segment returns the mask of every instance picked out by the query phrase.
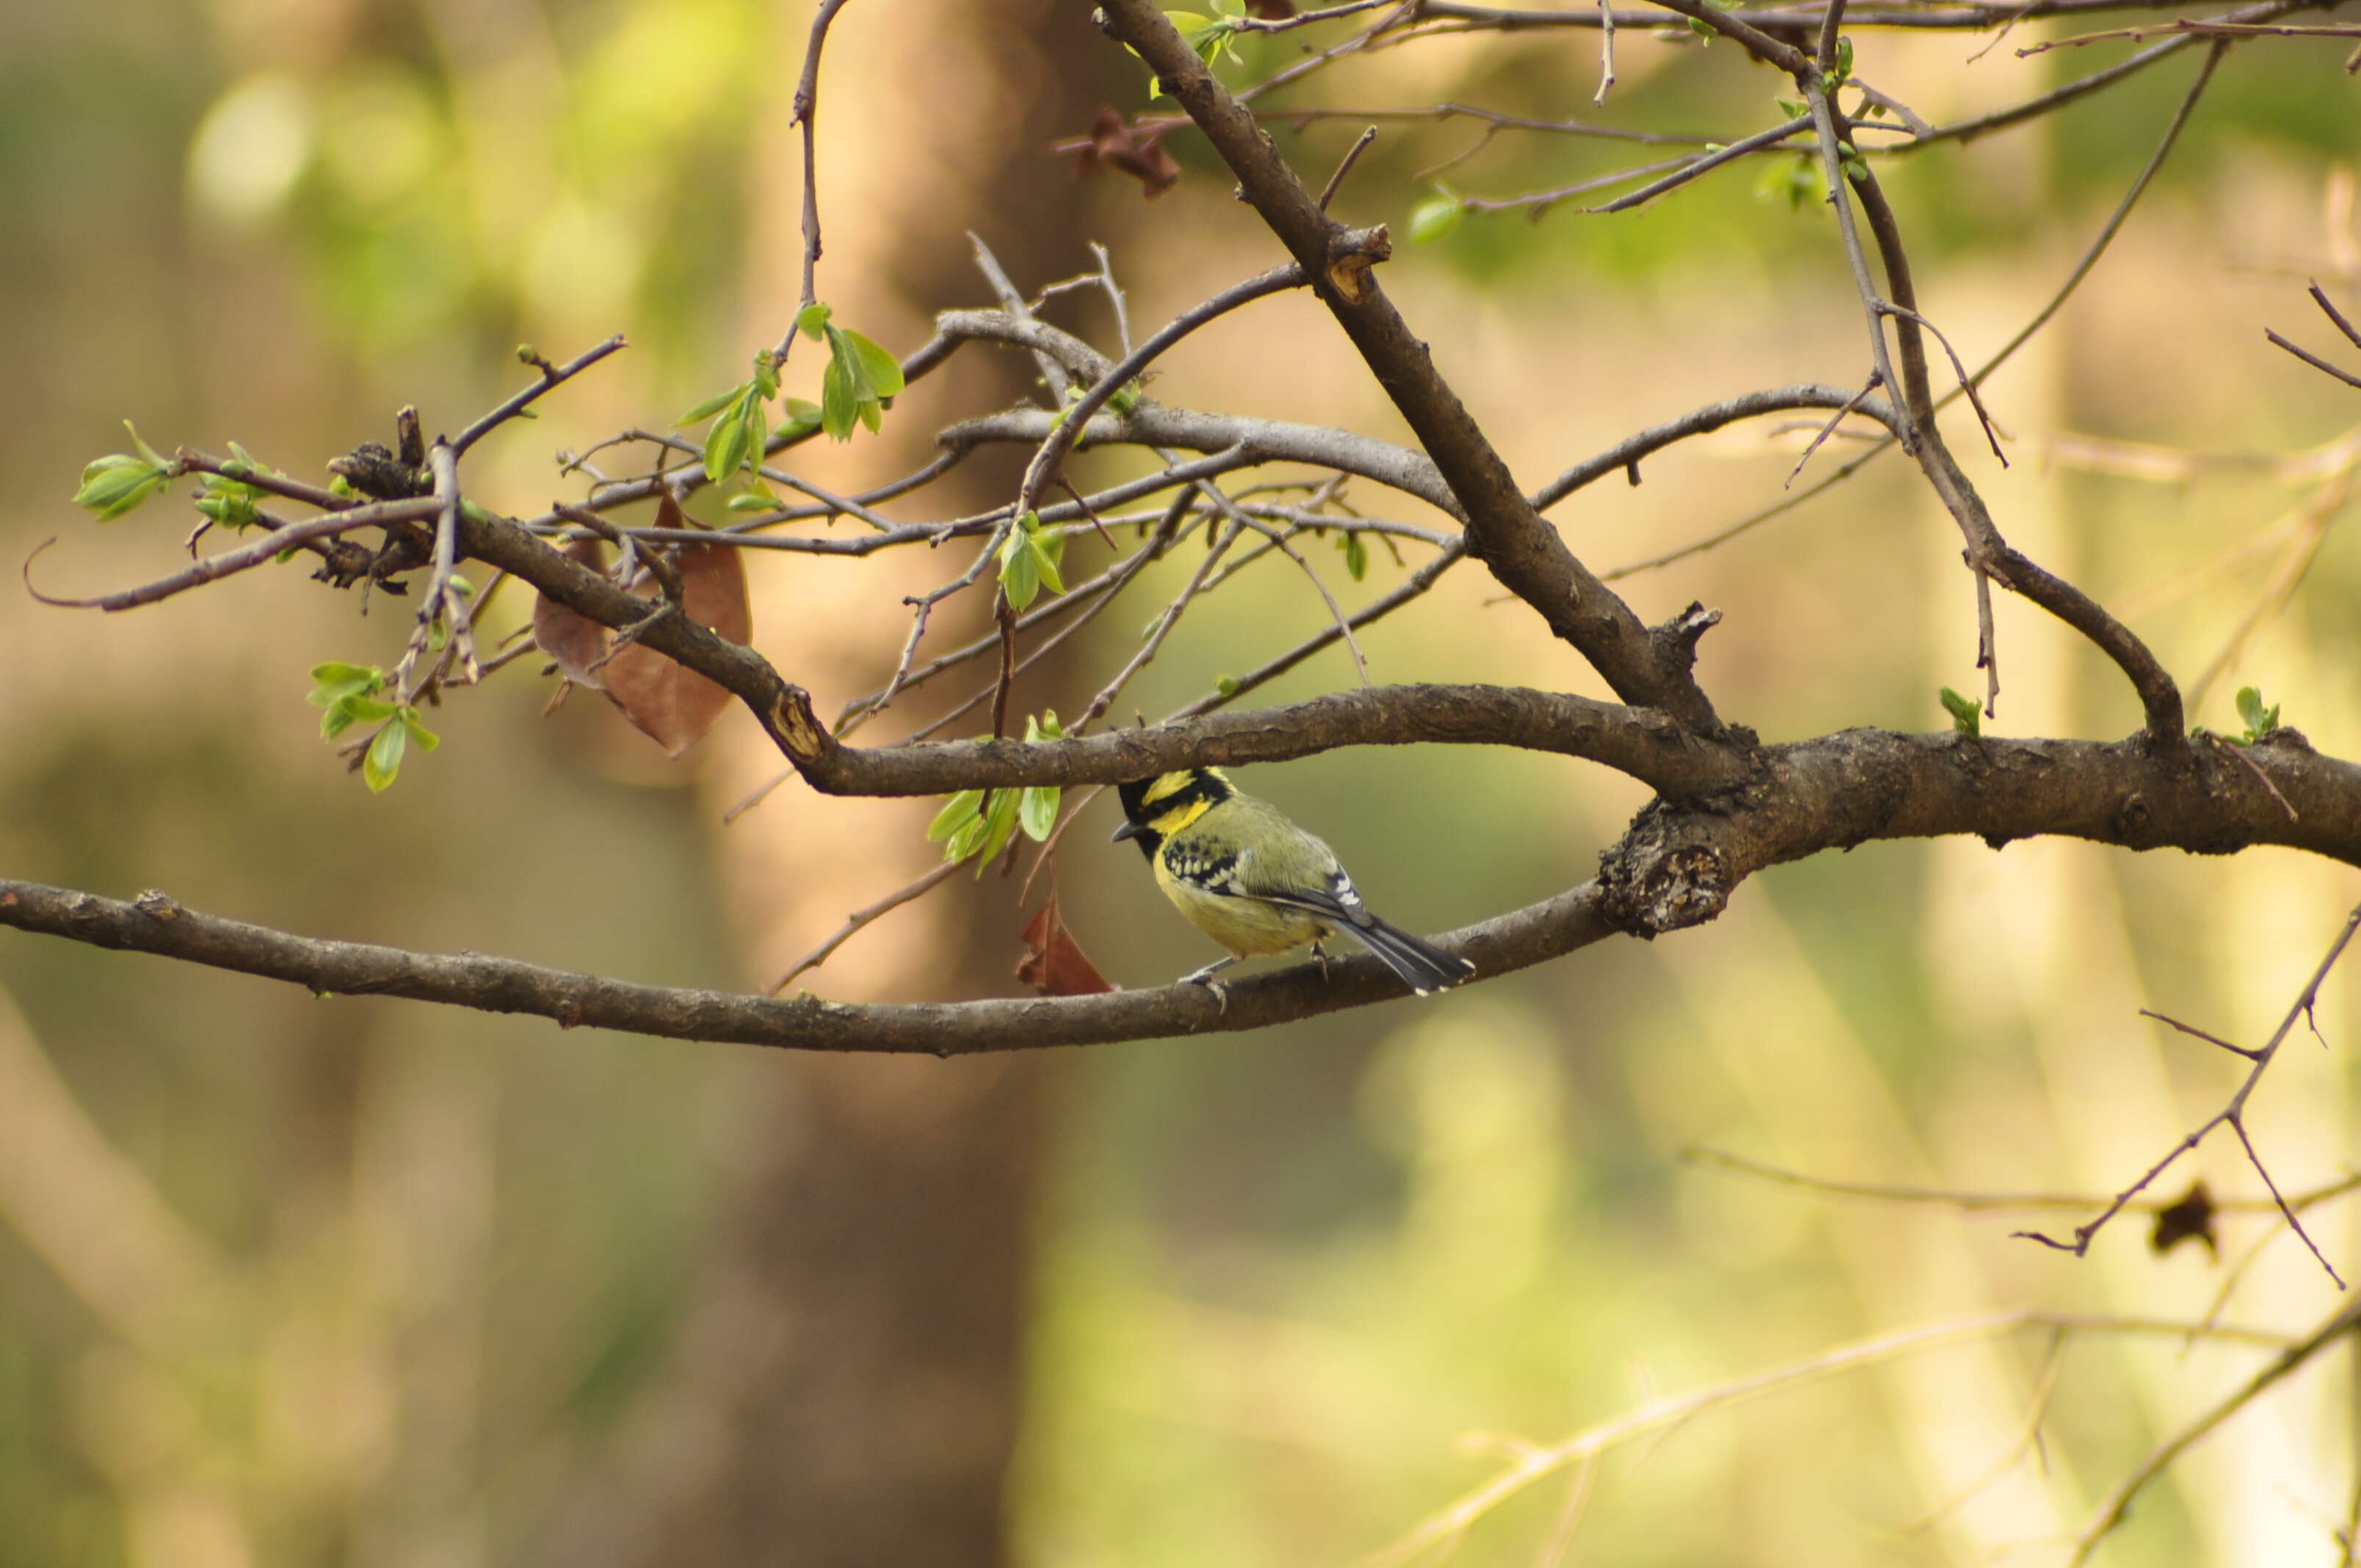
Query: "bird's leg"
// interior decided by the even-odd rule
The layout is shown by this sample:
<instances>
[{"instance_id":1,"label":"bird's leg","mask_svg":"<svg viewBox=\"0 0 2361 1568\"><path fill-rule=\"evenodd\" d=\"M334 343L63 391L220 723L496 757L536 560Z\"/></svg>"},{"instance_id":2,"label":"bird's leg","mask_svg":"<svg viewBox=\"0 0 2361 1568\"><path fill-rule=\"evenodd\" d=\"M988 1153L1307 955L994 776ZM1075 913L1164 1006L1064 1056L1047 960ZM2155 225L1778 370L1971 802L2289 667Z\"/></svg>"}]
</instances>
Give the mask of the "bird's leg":
<instances>
[{"instance_id":1,"label":"bird's leg","mask_svg":"<svg viewBox=\"0 0 2361 1568\"><path fill-rule=\"evenodd\" d=\"M1323 944L1316 939L1311 945L1311 952L1318 965L1324 983L1330 982L1330 974L1328 961Z\"/></svg>"},{"instance_id":2,"label":"bird's leg","mask_svg":"<svg viewBox=\"0 0 2361 1568\"><path fill-rule=\"evenodd\" d=\"M1192 983L1203 984L1219 993L1223 988L1210 979L1214 973L1239 960L1237 955L1228 955L1181 977L1176 983L1180 984Z\"/></svg>"}]
</instances>

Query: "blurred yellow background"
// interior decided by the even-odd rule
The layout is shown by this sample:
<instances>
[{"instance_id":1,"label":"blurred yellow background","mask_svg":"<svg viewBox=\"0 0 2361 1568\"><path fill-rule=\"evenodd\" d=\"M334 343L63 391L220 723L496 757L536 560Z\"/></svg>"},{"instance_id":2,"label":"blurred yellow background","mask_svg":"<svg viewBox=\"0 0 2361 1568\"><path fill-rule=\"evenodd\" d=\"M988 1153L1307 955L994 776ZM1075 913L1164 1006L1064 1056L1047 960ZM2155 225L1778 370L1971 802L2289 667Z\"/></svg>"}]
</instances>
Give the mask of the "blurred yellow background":
<instances>
[{"instance_id":1,"label":"blurred yellow background","mask_svg":"<svg viewBox=\"0 0 2361 1568\"><path fill-rule=\"evenodd\" d=\"M774 1052L559 1033L542 1024L300 991L39 938L0 937L0 1563L238 1567L749 1560L677 1547L653 1523L765 1441L719 1415L734 1370L797 1330L806 1277L761 1288L711 1265L777 1146L804 1135L796 1106L868 1104L893 1137L930 1138L924 1112L1018 1093L1007 1245L992 1266L1024 1270L1007 1560L1029 1567L1352 1563L1415 1530L1526 1452L1663 1397L1730 1382L1879 1335L2004 1311L2201 1318L2269 1217L2234 1212L2219 1266L2194 1245L2153 1256L2127 1215L2085 1262L2009 1237L2082 1217L1829 1199L1684 1160L1697 1146L1837 1179L2104 1198L2219 1106L2237 1064L2138 1016L2150 1007L2250 1044L2293 998L2356 895L2355 879L2290 851L2199 861L2068 843L1872 845L1760 877L1710 927L1476 987L1253 1036L1125 1045L1021 1063L798 1064ZM235 440L302 474L359 441L388 439L393 409L453 429L520 383L520 340L564 357L614 331L634 345L470 459L470 491L511 511L572 495L550 457L634 424L653 429L741 374L784 331L800 273L798 146L786 125L810 9L757 0L164 0L0 11L0 539L49 592L87 593L170 570L191 521L157 502L102 529L65 504L124 416L157 446ZM407 610L265 573L117 618L16 598L0 613L0 861L9 874L191 906L314 935L478 950L659 983L759 987L851 910L926 870L930 804L822 801L799 784L725 828L720 814L775 770L751 722L732 714L697 752L666 762L580 697L545 720L534 660L436 716L447 744L372 798L316 738L304 671L325 659L390 663ZM2258 41L2224 61L2179 150L2090 282L1986 390L2009 442L2004 471L1954 416L1951 437L2012 542L2117 609L2192 682L2246 617L2292 586L2203 693L2194 720L2231 733L2241 684L2326 751L2358 751L2346 391L2268 346L2265 326L2328 351L2312 276L2349 303L2360 271L2351 210L2356 103L2334 44ZM1624 1565L2057 1563L2097 1501L2163 1435L2254 1373L2255 1346L2041 1330L1970 1337L1699 1416L1608 1454L1566 1560ZM970 230L1037 288L1090 267L1103 239L1142 332L1279 255L1188 134L1170 138L1187 173L1154 205L1045 149L1146 92L1080 5L854 1L832 33L823 86L821 295L901 354L936 309L989 303ZM1642 212L1474 216L1385 284L1528 485L1634 430L1742 390L1803 380L1857 385L1861 309L1817 206L1764 200L1728 171ZM1620 587L1658 620L1694 598L1723 609L1700 674L1724 716L1778 741L1851 725L1947 724L1936 691L1975 688L1974 618L1955 532L1892 458L1793 513ZM1443 930L1548 895L1587 876L1643 797L1629 780L1521 752L1352 751L1245 778L1334 842L1376 905L1405 926ZM2010 336L2062 283L2139 170L2196 69L2196 50L2057 117L1886 165L1926 309L1971 365ZM2100 1560L2125 1564L2334 1563L2356 1486L2356 1376L2349 1347L2215 1432L2145 1496ZM1770 122L1776 83L1719 47L1619 34L1620 82L1594 112L1596 38L1451 38L1373 55L1290 103L1511 111L1730 137ZM755 555L756 641L830 714L889 669L906 624L904 596L965 562ZM1596 570L1702 539L1779 497L1807 433L1755 423L1675 449L1554 510ZM1151 395L1407 438L1309 299L1282 298L1205 331L1163 366ZM1008 993L1021 914L1013 883L928 902L865 931L804 984L831 996ZM1488 680L1598 690L1542 630L1466 567L1364 637L1373 680ZM1155 717L1318 630L1321 599L1283 562L1200 602L1116 713ZM2272 1070L2252 1122L2291 1193L2346 1171L2356 1131L2348 976ZM1156 984L1211 956L1086 817L1060 861L1059 888L1082 941L1113 978ZM1860 71L1938 124L2016 101L2115 55L1863 34ZM2000 733L2116 737L2138 711L2121 680L2055 624L2003 599ZM850 489L923 462L934 428L1005 404L971 348L888 417L885 434L804 450L815 479ZM1426 190L1415 172L1468 147L1467 125L1389 125L1337 209L1398 233ZM1194 553L1163 565L1019 706L1076 711L1133 647ZM2283 1333L2318 1322L2338 1298L2283 1231L2240 1277L2226 1320ZM1542 190L1620 165L1595 143L1502 138L1444 179L1472 194ZM1565 1471L1473 1522L1456 1561L1542 1561L1564 1520ZM975 1390L910 1394L892 1429L820 1434L843 1446L909 1448ZM2260 1193L2220 1134L2159 1185ZM1280 130L1317 179L1359 122ZM1353 680L1331 651L1257 696L1285 701ZM2312 1211L2329 1258L2361 1266L2351 1201ZM1349 605L1400 580L1374 551L1369 582L1308 553ZM775 1536L782 1563L830 1558L825 1517ZM1049 308L1113 345L1103 302L1077 293ZM1120 454L1086 456L1098 478L1138 469Z\"/></svg>"}]
</instances>

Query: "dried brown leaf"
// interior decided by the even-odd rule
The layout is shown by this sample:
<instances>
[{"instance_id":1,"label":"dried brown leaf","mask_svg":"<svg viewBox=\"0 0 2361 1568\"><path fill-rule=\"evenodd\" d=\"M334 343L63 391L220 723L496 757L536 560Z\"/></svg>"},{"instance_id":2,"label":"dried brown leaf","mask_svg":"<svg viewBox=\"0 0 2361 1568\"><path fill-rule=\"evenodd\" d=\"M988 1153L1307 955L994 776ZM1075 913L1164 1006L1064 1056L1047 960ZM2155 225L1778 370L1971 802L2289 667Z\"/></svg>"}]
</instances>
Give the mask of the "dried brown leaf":
<instances>
[{"instance_id":1,"label":"dried brown leaf","mask_svg":"<svg viewBox=\"0 0 2361 1568\"><path fill-rule=\"evenodd\" d=\"M1015 971L1017 979L1049 996L1082 995L1108 992L1118 989L1104 978L1073 940L1061 917L1054 893L1030 918L1023 935L1026 948Z\"/></svg>"},{"instance_id":2,"label":"dried brown leaf","mask_svg":"<svg viewBox=\"0 0 2361 1568\"><path fill-rule=\"evenodd\" d=\"M1125 115L1112 106L1101 107L1077 156L1077 173L1114 170L1139 181L1148 200L1159 195L1178 180L1181 169L1161 142L1163 130L1144 130L1126 122Z\"/></svg>"},{"instance_id":3,"label":"dried brown leaf","mask_svg":"<svg viewBox=\"0 0 2361 1568\"><path fill-rule=\"evenodd\" d=\"M603 669L605 688L628 720L676 757L702 738L731 700L725 688L636 641L617 651ZM744 644L752 639L751 608L741 552L721 544L683 546L672 557L682 585L682 608L691 618L730 641ZM668 495L662 502L654 526L676 530L693 526ZM646 584L634 590L653 597L655 585Z\"/></svg>"},{"instance_id":4,"label":"dried brown leaf","mask_svg":"<svg viewBox=\"0 0 2361 1568\"><path fill-rule=\"evenodd\" d=\"M2217 1207L2205 1183L2200 1179L2181 1199L2157 1212L2150 1241L2153 1253L2166 1254L2180 1242L2192 1239L2202 1242L2210 1255L2218 1258L2219 1246L2215 1223Z\"/></svg>"},{"instance_id":5,"label":"dried brown leaf","mask_svg":"<svg viewBox=\"0 0 2361 1568\"><path fill-rule=\"evenodd\" d=\"M536 645L554 659L568 681L595 687L601 685L594 666L606 651L609 639L605 627L543 594L537 597L533 614L533 632ZM585 538L566 545L564 554L594 570L604 570L604 546L598 539Z\"/></svg>"}]
</instances>

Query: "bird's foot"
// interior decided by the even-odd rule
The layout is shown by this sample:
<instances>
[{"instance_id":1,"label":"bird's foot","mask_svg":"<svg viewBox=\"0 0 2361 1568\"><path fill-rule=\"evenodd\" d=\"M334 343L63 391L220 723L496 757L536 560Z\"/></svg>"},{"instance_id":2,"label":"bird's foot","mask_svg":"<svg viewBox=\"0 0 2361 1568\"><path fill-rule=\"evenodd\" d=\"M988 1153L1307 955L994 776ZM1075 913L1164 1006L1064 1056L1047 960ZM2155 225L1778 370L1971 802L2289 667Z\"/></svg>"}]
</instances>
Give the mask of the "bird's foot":
<instances>
[{"instance_id":1,"label":"bird's foot","mask_svg":"<svg viewBox=\"0 0 2361 1568\"><path fill-rule=\"evenodd\" d=\"M1330 982L1331 978L1328 959L1322 943L1315 941L1311 946L1311 953L1317 963L1324 984Z\"/></svg>"},{"instance_id":2,"label":"bird's foot","mask_svg":"<svg viewBox=\"0 0 2361 1568\"><path fill-rule=\"evenodd\" d=\"M1222 959L1183 976L1175 983L1202 985L1214 996L1223 1014L1226 1014L1227 999L1226 986L1212 978L1217 971L1238 960L1234 956Z\"/></svg>"}]
</instances>

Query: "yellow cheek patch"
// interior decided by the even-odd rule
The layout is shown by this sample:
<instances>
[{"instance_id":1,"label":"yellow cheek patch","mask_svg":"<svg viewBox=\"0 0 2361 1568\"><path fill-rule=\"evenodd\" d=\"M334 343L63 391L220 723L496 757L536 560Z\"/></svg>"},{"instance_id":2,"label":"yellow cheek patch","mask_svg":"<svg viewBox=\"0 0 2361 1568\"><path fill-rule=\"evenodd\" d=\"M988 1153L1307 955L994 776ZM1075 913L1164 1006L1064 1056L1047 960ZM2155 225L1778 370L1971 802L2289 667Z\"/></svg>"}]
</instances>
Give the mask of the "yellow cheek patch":
<instances>
[{"instance_id":1,"label":"yellow cheek patch","mask_svg":"<svg viewBox=\"0 0 2361 1568\"><path fill-rule=\"evenodd\" d=\"M1182 831L1204 815L1213 803L1198 796L1153 818L1150 824L1151 828L1168 839Z\"/></svg>"}]
</instances>

